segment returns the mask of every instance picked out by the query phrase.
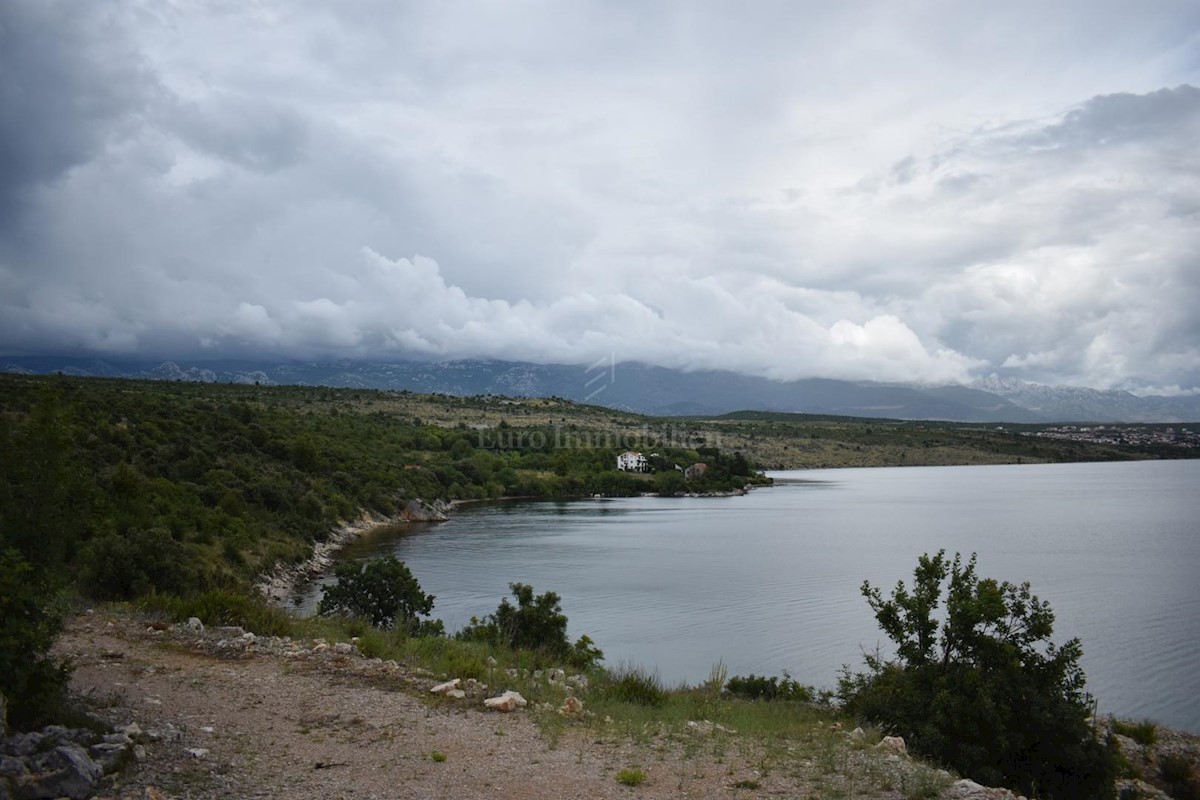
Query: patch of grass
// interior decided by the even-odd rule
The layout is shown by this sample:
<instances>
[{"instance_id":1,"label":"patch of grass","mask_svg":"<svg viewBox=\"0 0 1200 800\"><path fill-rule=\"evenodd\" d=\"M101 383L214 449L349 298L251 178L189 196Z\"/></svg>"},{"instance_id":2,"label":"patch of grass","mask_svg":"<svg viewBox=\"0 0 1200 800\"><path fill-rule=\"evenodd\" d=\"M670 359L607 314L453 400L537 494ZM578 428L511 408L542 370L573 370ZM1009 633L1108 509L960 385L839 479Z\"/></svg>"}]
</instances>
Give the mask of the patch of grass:
<instances>
[{"instance_id":1,"label":"patch of grass","mask_svg":"<svg viewBox=\"0 0 1200 800\"><path fill-rule=\"evenodd\" d=\"M616 780L623 785L631 787L639 786L645 782L646 776L643 770L639 768L624 768L618 774Z\"/></svg>"},{"instance_id":2,"label":"patch of grass","mask_svg":"<svg viewBox=\"0 0 1200 800\"><path fill-rule=\"evenodd\" d=\"M619 702L649 707L661 707L666 703L668 695L657 676L639 668L626 668L611 675L611 682L602 688L603 693L609 698Z\"/></svg>"},{"instance_id":3,"label":"patch of grass","mask_svg":"<svg viewBox=\"0 0 1200 800\"><path fill-rule=\"evenodd\" d=\"M735 789L740 789L755 790L759 789L761 785L759 781L750 779L738 780L729 786Z\"/></svg>"},{"instance_id":4,"label":"patch of grass","mask_svg":"<svg viewBox=\"0 0 1200 800\"><path fill-rule=\"evenodd\" d=\"M1113 719L1112 726L1114 732L1130 738L1140 745L1149 747L1154 745L1157 740L1157 725L1151 720L1136 721Z\"/></svg>"},{"instance_id":5,"label":"patch of grass","mask_svg":"<svg viewBox=\"0 0 1200 800\"><path fill-rule=\"evenodd\" d=\"M271 605L261 596L224 589L213 589L185 597L160 594L151 594L140 597L135 604L139 610L162 613L177 621L183 622L190 617L197 617L207 626L239 626L260 636L292 636L296 620L281 609Z\"/></svg>"},{"instance_id":6,"label":"patch of grass","mask_svg":"<svg viewBox=\"0 0 1200 800\"><path fill-rule=\"evenodd\" d=\"M430 757L434 762L441 763L445 762L448 758L446 754L442 752L438 751L434 751L430 753Z\"/></svg>"}]
</instances>

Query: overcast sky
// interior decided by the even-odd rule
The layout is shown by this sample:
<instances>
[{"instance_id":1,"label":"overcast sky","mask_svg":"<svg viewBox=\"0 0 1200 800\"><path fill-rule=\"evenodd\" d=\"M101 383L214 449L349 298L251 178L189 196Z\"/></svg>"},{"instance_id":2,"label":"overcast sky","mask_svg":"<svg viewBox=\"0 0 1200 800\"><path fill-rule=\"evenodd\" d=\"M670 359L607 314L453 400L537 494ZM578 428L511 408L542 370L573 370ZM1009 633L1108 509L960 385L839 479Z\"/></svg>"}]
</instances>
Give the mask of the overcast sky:
<instances>
[{"instance_id":1,"label":"overcast sky","mask_svg":"<svg viewBox=\"0 0 1200 800\"><path fill-rule=\"evenodd\" d=\"M584 364L605 356L687 368L723 368L765 376L952 382L990 375L1144 392L1195 392L1200 379L1200 2L1073 2L397 2L4 0L0 5L0 353L195 358L241 357L492 358Z\"/></svg>"}]
</instances>

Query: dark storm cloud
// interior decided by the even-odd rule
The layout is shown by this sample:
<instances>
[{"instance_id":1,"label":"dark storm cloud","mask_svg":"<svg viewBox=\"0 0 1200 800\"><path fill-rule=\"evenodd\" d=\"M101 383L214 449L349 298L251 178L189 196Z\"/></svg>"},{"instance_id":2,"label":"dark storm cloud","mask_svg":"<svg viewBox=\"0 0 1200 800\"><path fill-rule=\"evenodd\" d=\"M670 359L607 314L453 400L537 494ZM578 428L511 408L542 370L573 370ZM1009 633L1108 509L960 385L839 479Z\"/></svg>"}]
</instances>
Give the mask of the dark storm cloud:
<instances>
[{"instance_id":1,"label":"dark storm cloud","mask_svg":"<svg viewBox=\"0 0 1200 800\"><path fill-rule=\"evenodd\" d=\"M172 355L477 356L586 363L609 354L677 367L718 367L783 378L807 375L895 380L961 381L996 370L1026 378L1139 388L1197 387L1197 212L1200 202L1195 4L1157 1L1136 11L1121 3L1016 4L970 9L871 2L754 4L733 12L720 4L452 4L217 2L75 4L20 1L0 9L0 182L0 348L9 352L75 351Z\"/></svg>"},{"instance_id":2,"label":"dark storm cloud","mask_svg":"<svg viewBox=\"0 0 1200 800\"><path fill-rule=\"evenodd\" d=\"M29 191L59 179L68 169L91 160L121 125L130 123L154 88L142 69L119 24L103 5L13 0L0 7L0 225L7 228L16 218Z\"/></svg>"}]
</instances>

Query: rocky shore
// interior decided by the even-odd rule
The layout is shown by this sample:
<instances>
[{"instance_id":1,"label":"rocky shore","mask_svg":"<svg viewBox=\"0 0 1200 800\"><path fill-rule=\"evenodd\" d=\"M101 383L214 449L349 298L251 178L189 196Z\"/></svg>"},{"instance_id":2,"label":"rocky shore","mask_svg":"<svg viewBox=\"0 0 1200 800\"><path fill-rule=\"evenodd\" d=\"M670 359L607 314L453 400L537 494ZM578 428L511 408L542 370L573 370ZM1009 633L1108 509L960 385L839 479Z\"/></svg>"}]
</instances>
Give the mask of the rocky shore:
<instances>
[{"instance_id":1,"label":"rocky shore","mask_svg":"<svg viewBox=\"0 0 1200 800\"><path fill-rule=\"evenodd\" d=\"M332 530L327 540L314 544L312 554L305 560L296 564L278 563L272 571L259 577L255 585L256 589L271 602L281 604L297 594L309 583L331 567L337 552L365 533L382 527L410 523L426 523L446 521L454 505L438 499L428 503L420 499L413 499L398 513L390 516L363 511L356 519L342 522Z\"/></svg>"}]
</instances>

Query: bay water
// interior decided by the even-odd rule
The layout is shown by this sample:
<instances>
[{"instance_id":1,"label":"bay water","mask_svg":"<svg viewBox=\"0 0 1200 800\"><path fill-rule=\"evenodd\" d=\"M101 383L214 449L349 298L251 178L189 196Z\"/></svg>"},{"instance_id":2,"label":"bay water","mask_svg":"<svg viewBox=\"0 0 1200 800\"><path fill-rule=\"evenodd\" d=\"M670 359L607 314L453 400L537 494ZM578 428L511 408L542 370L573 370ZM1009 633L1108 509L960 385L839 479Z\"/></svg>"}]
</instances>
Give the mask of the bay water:
<instances>
[{"instance_id":1,"label":"bay water","mask_svg":"<svg viewBox=\"0 0 1200 800\"><path fill-rule=\"evenodd\" d=\"M978 574L1017 583L1026 581L1056 612L1055 642L1079 636L1084 646L1083 667L1101 712L1144 718L1200 734L1200 460L1082 464L816 470L772 473L777 485L728 498L623 498L552 502L508 502L462 507L449 522L378 530L351 545L340 557L365 560L393 553L408 564L426 591L436 596L434 614L452 631L495 610L512 581L559 593L573 638L587 632L604 651L609 666L625 663L655 671L666 684L702 682L719 660L734 674L780 675L785 670L802 682L833 689L841 665L861 668L863 651L890 650L859 590L864 578L888 591L899 579L909 583L919 555L939 550L978 554ZM310 612L320 596L320 582L297 603Z\"/></svg>"}]
</instances>

